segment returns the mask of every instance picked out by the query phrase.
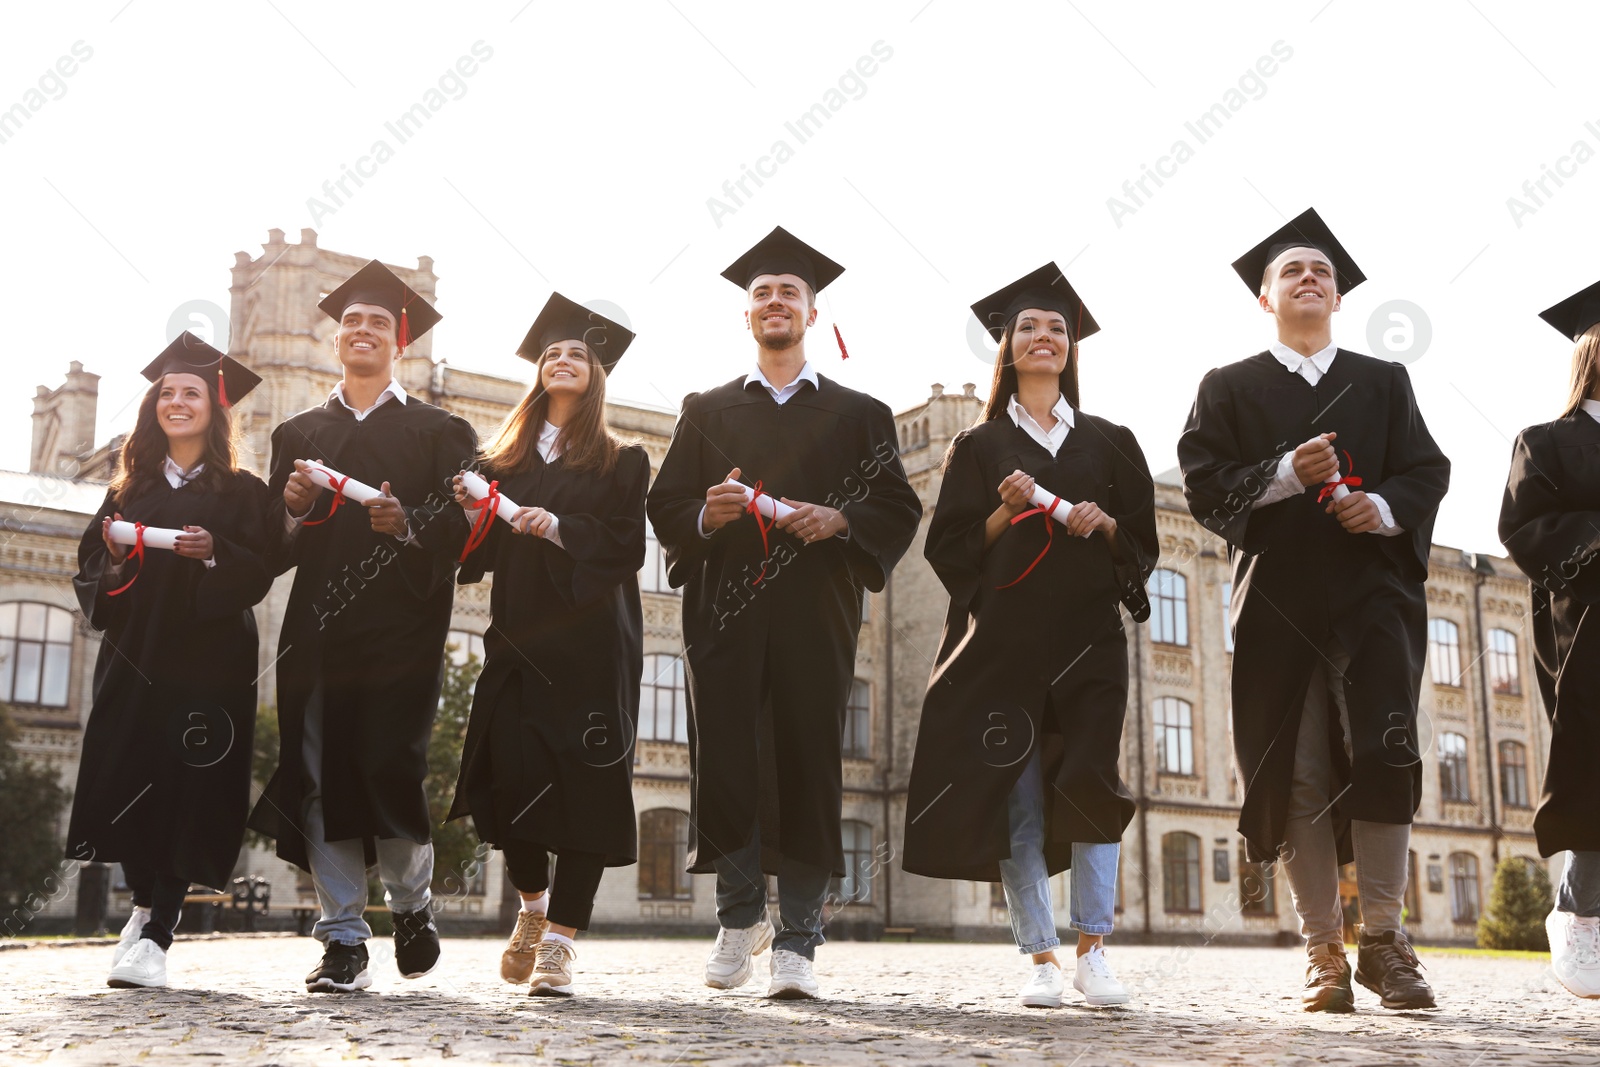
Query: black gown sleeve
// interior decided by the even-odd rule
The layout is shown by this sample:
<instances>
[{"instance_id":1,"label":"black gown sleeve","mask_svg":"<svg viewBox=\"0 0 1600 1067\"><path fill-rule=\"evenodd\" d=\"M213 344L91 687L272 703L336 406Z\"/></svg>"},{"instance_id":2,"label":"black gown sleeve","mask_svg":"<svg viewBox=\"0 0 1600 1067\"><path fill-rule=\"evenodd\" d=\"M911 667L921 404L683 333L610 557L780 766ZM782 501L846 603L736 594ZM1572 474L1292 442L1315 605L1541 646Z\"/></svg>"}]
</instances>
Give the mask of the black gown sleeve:
<instances>
[{"instance_id":1,"label":"black gown sleeve","mask_svg":"<svg viewBox=\"0 0 1600 1067\"><path fill-rule=\"evenodd\" d=\"M1403 533L1386 539L1396 552L1403 544L1410 550L1400 562L1420 581L1426 578L1434 518L1449 485L1450 463L1432 438L1424 422L1406 371L1400 364L1392 364L1394 376L1389 393L1390 400L1387 423L1388 459L1386 472L1377 484L1362 484L1363 492L1382 497Z\"/></svg>"},{"instance_id":2,"label":"black gown sleeve","mask_svg":"<svg viewBox=\"0 0 1600 1067\"><path fill-rule=\"evenodd\" d=\"M74 588L82 613L93 629L103 631L113 628L126 618L128 597L116 598L106 595L127 581L135 572L127 566L112 576L110 556L101 533L102 520L117 511L114 491L108 490L102 504L91 520L80 540L78 555L80 567L73 580Z\"/></svg>"},{"instance_id":3,"label":"black gown sleeve","mask_svg":"<svg viewBox=\"0 0 1600 1067\"><path fill-rule=\"evenodd\" d=\"M708 538L700 536L698 522L710 484L703 463L704 439L699 424L701 416L696 403L699 394L693 393L686 397L668 449L647 498L647 514L665 556L669 584L675 588L682 587L705 558L719 530Z\"/></svg>"},{"instance_id":4,"label":"black gown sleeve","mask_svg":"<svg viewBox=\"0 0 1600 1067\"><path fill-rule=\"evenodd\" d=\"M624 448L613 471L605 514L554 512L562 545L545 553L552 582L569 608L579 609L598 599L639 571L643 564L645 549L644 527L646 495L649 484L649 461L642 449ZM585 477L584 472L575 472L572 477Z\"/></svg>"},{"instance_id":5,"label":"black gown sleeve","mask_svg":"<svg viewBox=\"0 0 1600 1067\"><path fill-rule=\"evenodd\" d=\"M1549 427L1541 425L1524 429L1515 442L1507 485L1504 493L1498 527L1499 536L1511 558L1535 584L1550 592L1566 594L1585 604L1600 603L1600 567L1590 565L1600 553L1600 510L1574 509L1563 501L1557 487L1563 478L1559 452L1551 443Z\"/></svg>"},{"instance_id":6,"label":"black gown sleeve","mask_svg":"<svg viewBox=\"0 0 1600 1067\"><path fill-rule=\"evenodd\" d=\"M428 480L429 492L423 501L402 504L415 541L411 544L396 544L396 560L404 583L419 600L426 600L443 584L452 583L471 528L464 511L454 500L452 484L455 475L473 465L477 448L476 433L464 419L450 414L434 436Z\"/></svg>"},{"instance_id":7,"label":"black gown sleeve","mask_svg":"<svg viewBox=\"0 0 1600 1067\"><path fill-rule=\"evenodd\" d=\"M267 538L265 528L268 487L251 473L236 472L229 494L234 504L230 509L232 520L224 529L212 530L215 566L203 569L194 588L193 616L197 619L224 619L250 609L264 598L271 587L273 576L269 574L265 557Z\"/></svg>"},{"instance_id":8,"label":"black gown sleeve","mask_svg":"<svg viewBox=\"0 0 1600 1067\"><path fill-rule=\"evenodd\" d=\"M971 611L980 586L986 522L996 505L985 483L977 446L968 433L962 432L953 441L924 545L924 556L951 597L952 605Z\"/></svg>"},{"instance_id":9,"label":"black gown sleeve","mask_svg":"<svg viewBox=\"0 0 1600 1067\"><path fill-rule=\"evenodd\" d=\"M889 575L916 535L922 512L920 500L908 481L899 457L898 436L890 409L880 401L870 400L871 410L865 424L864 452L857 464L857 472L846 481L844 502L839 506L848 523L846 556L852 575L871 592L881 592Z\"/></svg>"},{"instance_id":10,"label":"black gown sleeve","mask_svg":"<svg viewBox=\"0 0 1600 1067\"><path fill-rule=\"evenodd\" d=\"M1232 394L1221 370L1212 370L1203 378L1177 448L1186 499L1194 519L1233 546L1245 548L1252 501L1261 498L1274 479L1282 454L1265 457L1243 457L1236 432L1237 420Z\"/></svg>"},{"instance_id":11,"label":"black gown sleeve","mask_svg":"<svg viewBox=\"0 0 1600 1067\"><path fill-rule=\"evenodd\" d=\"M1110 439L1114 449L1112 502L1103 508L1117 523L1117 552L1112 556L1120 598L1136 622L1144 622L1150 614L1146 583L1159 557L1159 540L1155 515L1154 484L1141 448L1131 430L1118 426Z\"/></svg>"},{"instance_id":12,"label":"black gown sleeve","mask_svg":"<svg viewBox=\"0 0 1600 1067\"><path fill-rule=\"evenodd\" d=\"M287 532L287 510L283 498L283 491L289 476L293 472L296 455L283 446L287 423L280 423L271 433L267 488L262 505L264 544L264 561L268 574L273 577L283 574L297 565L299 561L297 547L300 538Z\"/></svg>"}]
</instances>

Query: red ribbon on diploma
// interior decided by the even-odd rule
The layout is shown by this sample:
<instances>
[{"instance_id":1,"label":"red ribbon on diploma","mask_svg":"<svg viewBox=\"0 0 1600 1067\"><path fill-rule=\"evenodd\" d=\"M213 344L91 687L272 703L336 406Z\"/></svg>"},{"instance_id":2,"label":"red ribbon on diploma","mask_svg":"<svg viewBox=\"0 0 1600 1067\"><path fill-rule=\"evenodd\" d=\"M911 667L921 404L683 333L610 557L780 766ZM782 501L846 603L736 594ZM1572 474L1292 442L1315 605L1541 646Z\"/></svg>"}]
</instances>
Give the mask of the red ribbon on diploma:
<instances>
[{"instance_id":1,"label":"red ribbon on diploma","mask_svg":"<svg viewBox=\"0 0 1600 1067\"><path fill-rule=\"evenodd\" d=\"M478 512L468 539L458 562L465 562L467 556L486 540L497 512L500 497L497 480L491 480L487 494L474 502L473 506Z\"/></svg>"},{"instance_id":2,"label":"red ribbon on diploma","mask_svg":"<svg viewBox=\"0 0 1600 1067\"><path fill-rule=\"evenodd\" d=\"M1010 520L1010 526L1036 514L1045 516L1047 539L1045 547L1021 574L1011 582L995 588L1002 590L1016 585L1028 576L1049 551L1053 541L1053 529L1056 523L1053 519L1053 513L1062 502L1058 496L1053 495L1049 506L1037 506L1016 516Z\"/></svg>"},{"instance_id":3,"label":"red ribbon on diploma","mask_svg":"<svg viewBox=\"0 0 1600 1067\"><path fill-rule=\"evenodd\" d=\"M751 499L744 508L754 516L763 546L763 558L761 572L751 585L759 584L766 575L766 562L770 555L768 533L775 523L775 520L767 520L762 514L757 504L763 493L763 482L759 478L754 487ZM771 494L765 494L772 500Z\"/></svg>"},{"instance_id":4,"label":"red ribbon on diploma","mask_svg":"<svg viewBox=\"0 0 1600 1067\"><path fill-rule=\"evenodd\" d=\"M347 499L343 493L344 486L350 480L350 476L339 477L325 467L318 467L329 477L335 491L335 495L327 515L321 519L303 522L303 526L313 526L321 524L332 518L341 503Z\"/></svg>"},{"instance_id":5,"label":"red ribbon on diploma","mask_svg":"<svg viewBox=\"0 0 1600 1067\"><path fill-rule=\"evenodd\" d=\"M1334 480L1324 483L1319 492L1316 502L1320 504L1332 496L1336 488L1341 485L1352 487L1359 487L1362 483L1362 479L1358 476L1338 474ZM1347 467L1353 472L1353 460L1347 450L1340 450L1344 452Z\"/></svg>"},{"instance_id":6,"label":"red ribbon on diploma","mask_svg":"<svg viewBox=\"0 0 1600 1067\"><path fill-rule=\"evenodd\" d=\"M127 562L137 561L140 567L127 582L116 590L108 592L107 596L117 596L124 592L131 587L142 572L142 566L145 554L144 537L145 524L134 522L136 538L135 543L127 558Z\"/></svg>"}]
</instances>

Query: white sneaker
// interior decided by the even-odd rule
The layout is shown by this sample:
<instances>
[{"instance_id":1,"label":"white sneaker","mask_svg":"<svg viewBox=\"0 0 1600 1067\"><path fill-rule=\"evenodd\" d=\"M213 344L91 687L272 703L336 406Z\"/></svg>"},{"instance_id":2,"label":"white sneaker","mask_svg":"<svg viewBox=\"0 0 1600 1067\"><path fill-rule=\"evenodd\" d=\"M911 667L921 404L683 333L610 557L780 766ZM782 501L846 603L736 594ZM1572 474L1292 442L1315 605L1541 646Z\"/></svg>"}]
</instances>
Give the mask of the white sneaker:
<instances>
[{"instance_id":1,"label":"white sneaker","mask_svg":"<svg viewBox=\"0 0 1600 1067\"><path fill-rule=\"evenodd\" d=\"M771 962L771 981L767 995L770 1000L816 999L819 987L814 975L812 961L800 954L789 950L775 950Z\"/></svg>"},{"instance_id":2,"label":"white sneaker","mask_svg":"<svg viewBox=\"0 0 1600 1067\"><path fill-rule=\"evenodd\" d=\"M1101 946L1097 944L1088 953L1078 956L1073 986L1085 996L1087 1003L1092 1006L1109 1006L1127 1004L1131 998L1126 989L1117 979L1111 969Z\"/></svg>"},{"instance_id":3,"label":"white sneaker","mask_svg":"<svg viewBox=\"0 0 1600 1067\"><path fill-rule=\"evenodd\" d=\"M1019 993L1019 1002L1026 1007L1049 1008L1060 1007L1064 992L1064 977L1061 969L1056 963L1046 962L1034 965L1032 976Z\"/></svg>"},{"instance_id":4,"label":"white sneaker","mask_svg":"<svg viewBox=\"0 0 1600 1067\"><path fill-rule=\"evenodd\" d=\"M1554 909L1547 917L1546 926L1551 952L1551 966L1559 982L1576 996L1589 999L1600 998L1600 918L1585 918Z\"/></svg>"},{"instance_id":5,"label":"white sneaker","mask_svg":"<svg viewBox=\"0 0 1600 1067\"><path fill-rule=\"evenodd\" d=\"M142 937L143 928L149 920L150 913L148 909L134 907L120 934L120 939L114 948L112 965L114 969Z\"/></svg>"},{"instance_id":6,"label":"white sneaker","mask_svg":"<svg viewBox=\"0 0 1600 1067\"><path fill-rule=\"evenodd\" d=\"M732 989L742 985L750 979L753 967L752 957L769 949L773 939L773 928L765 917L751 927L742 929L720 929L714 949L707 961L705 975L705 985L719 989Z\"/></svg>"},{"instance_id":7,"label":"white sneaker","mask_svg":"<svg viewBox=\"0 0 1600 1067\"><path fill-rule=\"evenodd\" d=\"M107 980L109 986L119 988L152 987L163 987L167 986L166 963L166 952L152 940L141 938L136 943L111 970Z\"/></svg>"}]
</instances>

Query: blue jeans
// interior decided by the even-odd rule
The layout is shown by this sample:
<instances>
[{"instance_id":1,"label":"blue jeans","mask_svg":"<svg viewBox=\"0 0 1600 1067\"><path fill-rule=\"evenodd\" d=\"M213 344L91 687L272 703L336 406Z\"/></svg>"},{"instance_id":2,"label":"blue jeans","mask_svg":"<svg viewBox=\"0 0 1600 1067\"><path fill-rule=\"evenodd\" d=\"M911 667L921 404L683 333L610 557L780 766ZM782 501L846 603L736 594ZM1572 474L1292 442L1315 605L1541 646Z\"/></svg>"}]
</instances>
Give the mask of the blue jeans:
<instances>
[{"instance_id":1,"label":"blue jeans","mask_svg":"<svg viewBox=\"0 0 1600 1067\"><path fill-rule=\"evenodd\" d=\"M814 961L816 947L824 942L822 931L822 910L832 871L783 857L777 877L780 923L772 948L791 951ZM749 845L715 859L716 881L715 894L719 924L723 929L745 929L762 920L766 912L766 878L761 868L759 834Z\"/></svg>"},{"instance_id":2,"label":"blue jeans","mask_svg":"<svg viewBox=\"0 0 1600 1067\"><path fill-rule=\"evenodd\" d=\"M1600 851L1570 851L1558 888L1555 906L1557 910L1583 917L1600 917Z\"/></svg>"},{"instance_id":3,"label":"blue jeans","mask_svg":"<svg viewBox=\"0 0 1600 1067\"><path fill-rule=\"evenodd\" d=\"M1014 938L1022 955L1045 953L1061 945L1055 926L1049 875L1044 858L1044 787L1040 754L1036 748L1008 798L1011 856L999 863ZM1070 928L1092 935L1105 935L1113 932L1115 893L1120 843L1073 843L1070 882Z\"/></svg>"}]
</instances>

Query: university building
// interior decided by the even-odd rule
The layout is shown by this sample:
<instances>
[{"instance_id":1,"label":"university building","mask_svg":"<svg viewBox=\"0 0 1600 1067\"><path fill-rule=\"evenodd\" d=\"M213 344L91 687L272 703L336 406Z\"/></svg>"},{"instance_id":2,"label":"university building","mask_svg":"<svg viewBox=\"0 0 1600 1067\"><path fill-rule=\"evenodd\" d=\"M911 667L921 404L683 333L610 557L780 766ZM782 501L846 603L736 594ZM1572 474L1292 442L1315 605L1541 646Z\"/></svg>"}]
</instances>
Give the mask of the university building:
<instances>
[{"instance_id":1,"label":"university building","mask_svg":"<svg viewBox=\"0 0 1600 1067\"><path fill-rule=\"evenodd\" d=\"M1139 803L1124 839L1118 892L1119 934L1159 939L1292 939L1297 928L1285 879L1247 861L1235 827L1241 793L1230 738L1231 649L1225 621L1230 589L1225 546L1189 517L1175 469L1155 476L1162 560L1151 581L1152 619L1128 628L1132 677L1120 772ZM1497 860L1507 855L1538 860L1531 820L1548 749L1548 727L1533 675L1527 582L1508 560L1433 546L1429 582L1429 662L1421 696L1420 734L1425 786L1412 844L1408 924L1419 941L1471 940ZM0 472L0 701L11 705L25 755L57 767L68 786L74 782L99 640L78 612L71 584L78 540L101 501L122 439L94 442L98 376L74 361L63 384L37 388L28 472ZM932 880L903 873L897 861L922 698L948 599L924 558L920 534L882 592L869 594L845 732L843 834L850 873L835 884L828 929L836 936L880 936L884 932L997 940L1009 934L999 885ZM652 535L641 575L645 658L634 774L640 863L607 870L594 913L596 931L710 931L716 926L711 877L683 874L690 797L679 595L666 584L661 553ZM289 414L324 402L341 373L330 343L336 325L316 310L318 299L361 266L364 258L320 249L310 229L295 244L273 229L259 256L239 251L232 269L230 352L265 379L234 411L244 433L243 463L264 476L271 429ZM396 373L407 392L452 410L487 437L525 392L527 382L463 370L433 353L436 340L448 343L448 323L409 347ZM976 419L982 402L973 384L952 391L934 384L926 401L896 414L902 460L929 518L938 494L940 459L953 436ZM510 896L497 851L465 874L466 890L441 896L443 922L459 930L493 925ZM614 432L642 443L657 468L669 443L676 412L614 399L607 412ZM270 879L274 916L310 897L309 878L264 851L246 848L236 873ZM262 705L273 705L276 646L291 579L286 574L258 608ZM453 655L481 654L490 590L487 582L457 589ZM438 286L431 259L421 256L414 268L391 268L431 302ZM74 894L64 890L43 914L46 925L71 920ZM1057 921L1066 923L1068 873L1056 877Z\"/></svg>"}]
</instances>

